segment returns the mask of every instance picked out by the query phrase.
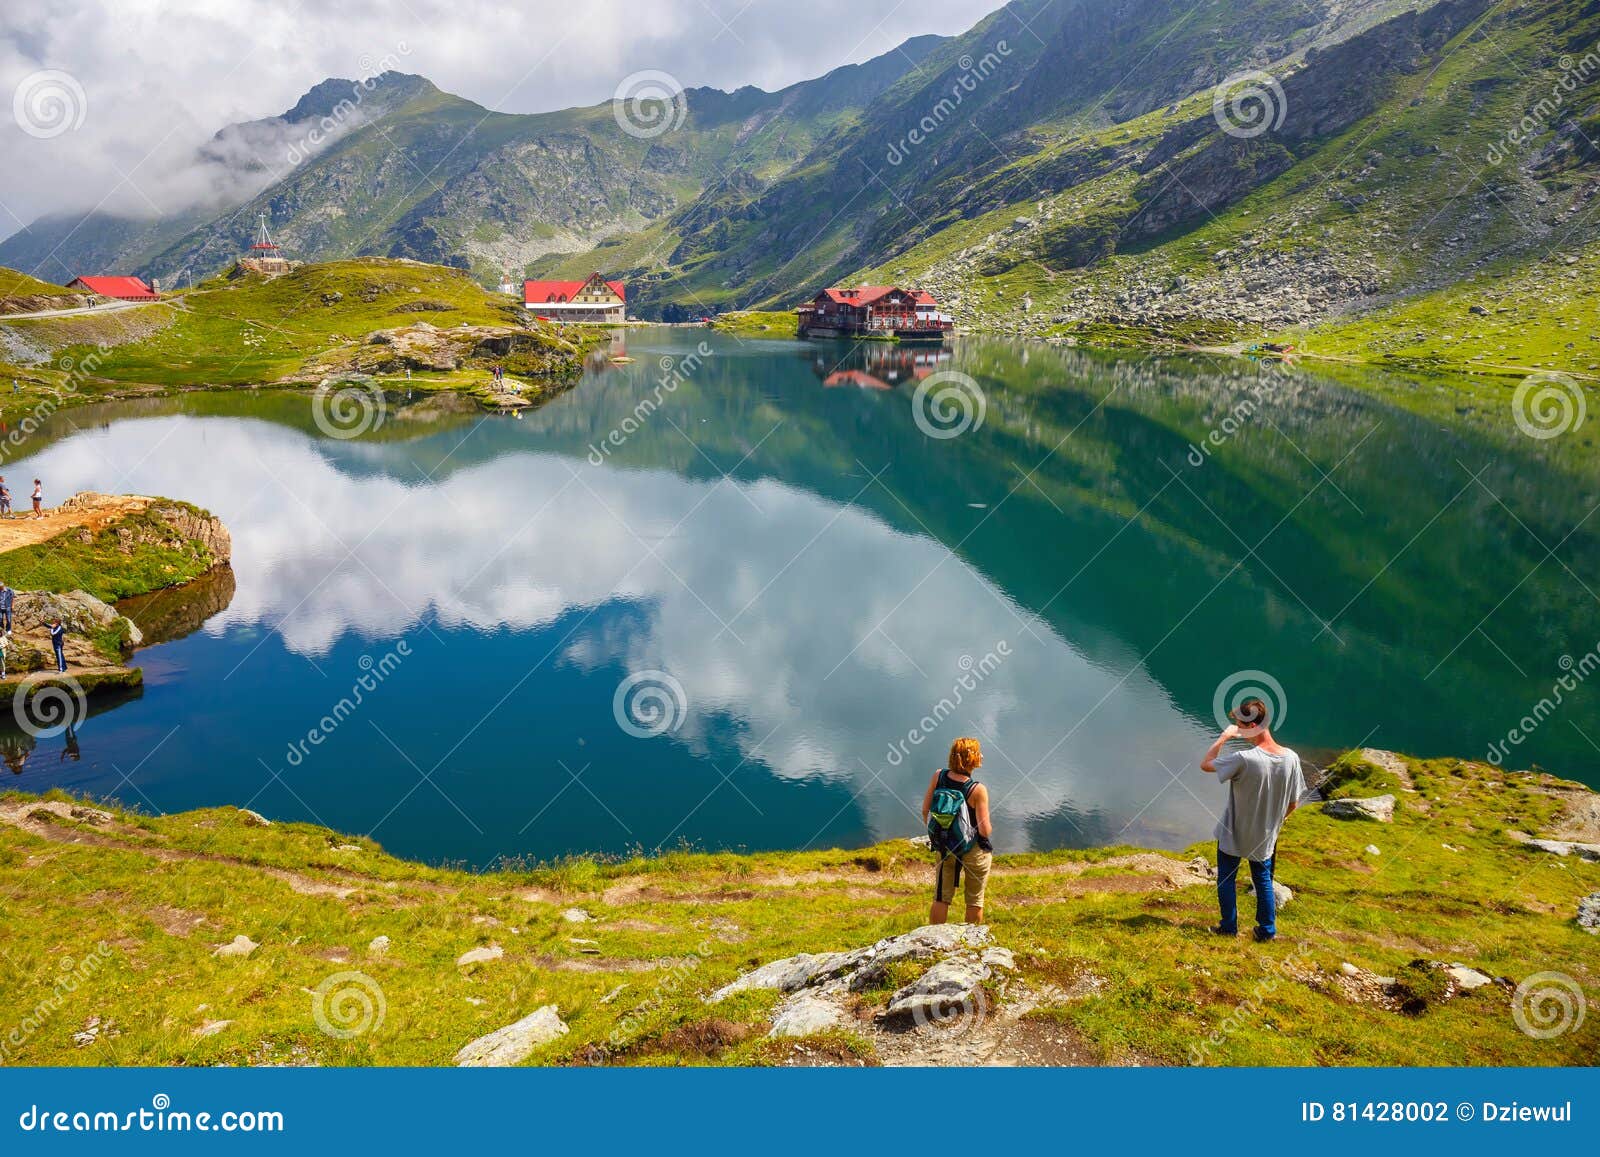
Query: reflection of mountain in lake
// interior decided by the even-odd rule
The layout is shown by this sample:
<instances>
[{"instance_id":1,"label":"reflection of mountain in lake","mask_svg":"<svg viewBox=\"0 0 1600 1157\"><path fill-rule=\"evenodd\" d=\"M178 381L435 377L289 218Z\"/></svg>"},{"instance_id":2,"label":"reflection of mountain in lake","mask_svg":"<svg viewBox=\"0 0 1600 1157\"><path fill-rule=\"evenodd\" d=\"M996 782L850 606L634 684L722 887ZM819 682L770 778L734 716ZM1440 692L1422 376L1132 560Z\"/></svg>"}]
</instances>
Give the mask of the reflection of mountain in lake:
<instances>
[{"instance_id":1,"label":"reflection of mountain in lake","mask_svg":"<svg viewBox=\"0 0 1600 1157\"><path fill-rule=\"evenodd\" d=\"M1596 536L1582 523L1585 488L1556 471L1531 444L1478 427L1445 429L1314 376L1209 359L1121 359L990 342L962 342L948 363L980 382L989 402L983 426L941 442L917 429L911 389L819 389L818 354L914 381L919 351L744 342L696 331L631 335L630 357L519 423L489 417L406 442L318 440L280 423L184 417L121 423L54 446L41 462L65 486L121 469L140 489L183 494L217 511L234 531L238 592L198 636L144 657L159 672L117 759L161 780L170 806L255 793L290 741L347 691L354 668L406 639L419 655L308 765L280 806L355 831L382 822L395 848L470 859L688 838L713 845L802 846L819 830L844 841L913 829L924 779L954 732L981 736L1006 848L1105 841L1181 844L1210 830L1213 786L1192 770L1213 720L1212 692L1233 671L1264 669L1286 689L1288 740L1309 747L1371 741L1429 754L1476 754L1498 720L1464 715L1460 705L1534 703L1558 659L1589 629L1589 596L1571 577L1600 567ZM633 741L615 727L611 696L625 677L666 672L685 696L669 736ZM1552 723L1518 753L1572 775L1589 767L1578 730ZM418 781L409 759L472 818L459 820L425 784L409 819L384 815ZM1004 641L1009 654L978 686L957 691L964 671ZM659 803L662 783L707 804L682 823ZM522 830L551 787L568 786L561 815ZM235 747L242 757L199 787L191 769ZM704 340L714 352L668 390L660 384ZM1597 713L1586 687L1566 704L1580 726Z\"/></svg>"}]
</instances>

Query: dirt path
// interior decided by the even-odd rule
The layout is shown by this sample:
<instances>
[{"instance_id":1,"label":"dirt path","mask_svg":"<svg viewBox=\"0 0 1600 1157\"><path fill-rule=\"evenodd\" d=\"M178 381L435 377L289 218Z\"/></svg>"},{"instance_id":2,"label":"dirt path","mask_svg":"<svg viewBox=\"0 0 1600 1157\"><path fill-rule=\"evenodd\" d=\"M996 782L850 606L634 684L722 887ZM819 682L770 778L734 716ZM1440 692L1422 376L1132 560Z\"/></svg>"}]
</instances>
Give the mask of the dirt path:
<instances>
[{"instance_id":1,"label":"dirt path","mask_svg":"<svg viewBox=\"0 0 1600 1157\"><path fill-rule=\"evenodd\" d=\"M122 312L154 305L169 304L165 301L118 301L97 305L18 313L0 314L0 321L42 319Z\"/></svg>"},{"instance_id":2,"label":"dirt path","mask_svg":"<svg viewBox=\"0 0 1600 1157\"><path fill-rule=\"evenodd\" d=\"M15 477L7 484L12 491L15 514L9 518L0 518L0 553L39 543L76 528L85 527L94 533L129 514L141 512L155 500L149 497L133 495L78 495L56 508L46 508L41 519L32 518L30 497L33 481Z\"/></svg>"},{"instance_id":3,"label":"dirt path","mask_svg":"<svg viewBox=\"0 0 1600 1157\"><path fill-rule=\"evenodd\" d=\"M95 808L52 801L31 801L0 805L0 822L41 838L58 843L104 847L148 856L159 862L198 861L244 868L286 883L293 892L304 895L325 895L344 900L367 888L399 897L407 888L429 892L450 891L440 885L418 881L392 882L347 870L327 869L337 878L350 881L348 886L291 870L257 864L233 855L156 846L134 839L123 838L120 833L143 834L119 824L110 814ZM48 813L54 820L41 819L38 813Z\"/></svg>"}]
</instances>

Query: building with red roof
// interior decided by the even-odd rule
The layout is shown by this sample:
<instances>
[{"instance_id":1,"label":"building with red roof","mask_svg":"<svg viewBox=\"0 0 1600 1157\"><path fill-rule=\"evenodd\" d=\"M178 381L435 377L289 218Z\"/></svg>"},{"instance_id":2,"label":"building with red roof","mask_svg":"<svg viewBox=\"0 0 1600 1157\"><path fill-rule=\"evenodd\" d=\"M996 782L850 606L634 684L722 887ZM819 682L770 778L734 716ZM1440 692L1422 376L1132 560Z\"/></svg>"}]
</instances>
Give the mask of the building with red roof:
<instances>
[{"instance_id":1,"label":"building with red roof","mask_svg":"<svg viewBox=\"0 0 1600 1157\"><path fill-rule=\"evenodd\" d=\"M623 282L604 279L597 271L584 281L528 280L524 282L524 307L545 320L597 324L614 324L626 321L626 288Z\"/></svg>"},{"instance_id":2,"label":"building with red roof","mask_svg":"<svg viewBox=\"0 0 1600 1157\"><path fill-rule=\"evenodd\" d=\"M799 336L804 337L876 337L904 340L941 340L954 326L953 316L940 311L937 301L926 291L905 289L893 286L861 286L850 288L831 287L821 290L809 303L797 309Z\"/></svg>"},{"instance_id":3,"label":"building with red roof","mask_svg":"<svg viewBox=\"0 0 1600 1157\"><path fill-rule=\"evenodd\" d=\"M98 276L80 276L68 284L68 288L110 299L133 301L156 301L159 296L151 286L140 278L132 276Z\"/></svg>"}]
</instances>

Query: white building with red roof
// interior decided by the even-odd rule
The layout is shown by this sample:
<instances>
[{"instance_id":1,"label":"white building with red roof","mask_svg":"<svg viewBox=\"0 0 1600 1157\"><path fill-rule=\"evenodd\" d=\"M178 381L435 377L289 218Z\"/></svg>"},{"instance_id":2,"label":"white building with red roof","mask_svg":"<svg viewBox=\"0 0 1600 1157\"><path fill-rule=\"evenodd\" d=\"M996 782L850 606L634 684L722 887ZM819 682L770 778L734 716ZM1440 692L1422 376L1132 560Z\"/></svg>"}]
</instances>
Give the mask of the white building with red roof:
<instances>
[{"instance_id":1,"label":"white building with red roof","mask_svg":"<svg viewBox=\"0 0 1600 1157\"><path fill-rule=\"evenodd\" d=\"M614 324L626 321L626 288L624 282L604 279L597 271L584 281L529 280L524 282L524 303L526 309L545 320L597 324Z\"/></svg>"}]
</instances>

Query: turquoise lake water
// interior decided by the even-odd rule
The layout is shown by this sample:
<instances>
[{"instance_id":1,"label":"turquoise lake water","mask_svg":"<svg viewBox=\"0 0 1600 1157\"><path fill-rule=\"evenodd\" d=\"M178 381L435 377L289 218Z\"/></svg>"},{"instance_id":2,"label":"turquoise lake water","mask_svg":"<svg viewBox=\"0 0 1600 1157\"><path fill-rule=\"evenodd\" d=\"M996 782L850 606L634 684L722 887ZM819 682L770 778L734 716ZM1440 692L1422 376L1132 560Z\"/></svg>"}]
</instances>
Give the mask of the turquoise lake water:
<instances>
[{"instance_id":1,"label":"turquoise lake water","mask_svg":"<svg viewBox=\"0 0 1600 1157\"><path fill-rule=\"evenodd\" d=\"M13 788L64 787L162 811L228 803L374 837L396 854L458 863L679 845L758 849L860 844L917 831L921 791L955 735L981 738L1002 850L1122 843L1177 847L1209 835L1222 794L1195 766L1223 706L1246 686L1264 688L1282 711L1279 739L1312 755L1363 743L1432 755L1503 758L1600 784L1600 693L1582 680L1515 745L1506 736L1600 640L1594 476L1572 465L1575 446L1519 436L1509 414L1458 414L1443 390L1425 417L1301 369L1210 359L1102 356L972 339L948 352L735 340L695 330L640 330L624 339L634 364L593 369L575 389L521 419L454 411L398 393L360 438L330 437L306 394L203 394L66 413L5 473L44 480L53 499L83 489L170 494L224 518L235 540L233 575L145 601L134 616L171 639L137 653L147 681L141 695L96 701L71 736L2 735Z\"/></svg>"}]
</instances>

